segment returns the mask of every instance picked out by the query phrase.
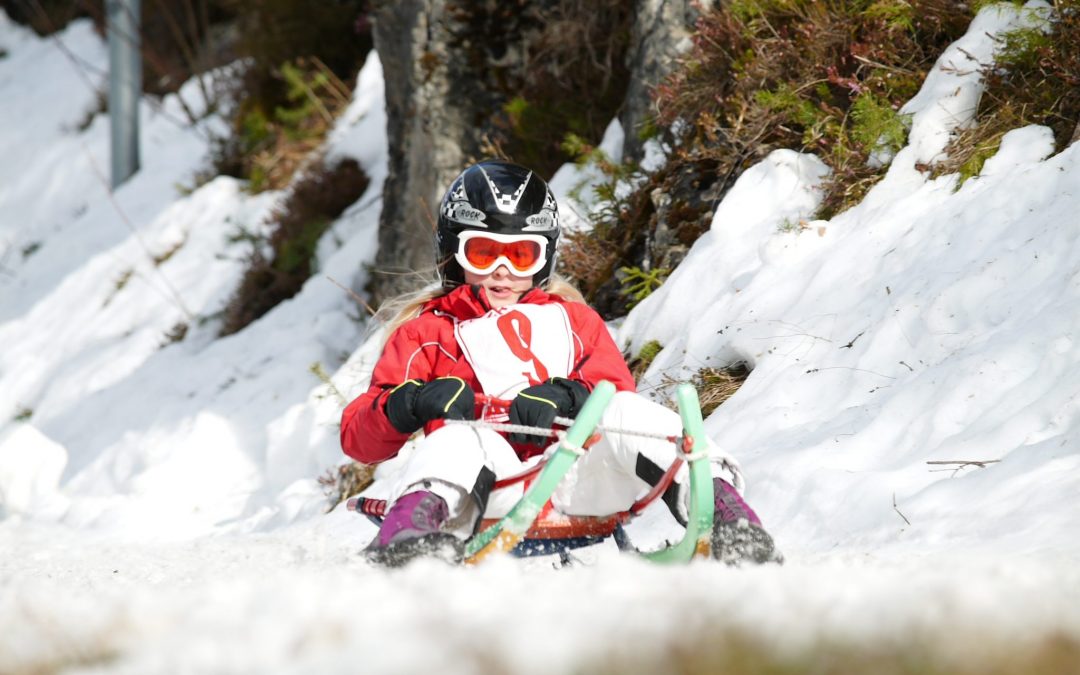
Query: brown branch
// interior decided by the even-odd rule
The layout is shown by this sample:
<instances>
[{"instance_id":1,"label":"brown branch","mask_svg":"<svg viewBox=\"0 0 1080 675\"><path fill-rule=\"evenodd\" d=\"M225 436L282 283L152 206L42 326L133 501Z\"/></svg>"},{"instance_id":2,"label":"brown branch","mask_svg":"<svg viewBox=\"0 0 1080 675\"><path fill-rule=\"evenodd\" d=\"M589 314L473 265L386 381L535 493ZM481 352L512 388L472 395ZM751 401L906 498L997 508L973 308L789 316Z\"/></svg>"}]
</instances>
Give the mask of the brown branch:
<instances>
[{"instance_id":1,"label":"brown branch","mask_svg":"<svg viewBox=\"0 0 1080 675\"><path fill-rule=\"evenodd\" d=\"M906 517L899 509L897 505L896 500L895 493L893 493L893 508L907 524L909 526L911 526L911 523Z\"/></svg>"},{"instance_id":2,"label":"brown branch","mask_svg":"<svg viewBox=\"0 0 1080 675\"><path fill-rule=\"evenodd\" d=\"M956 475L959 471L967 466L974 465L984 469L987 464L1000 462L1002 460L931 460L926 462L929 465L956 465L952 470L951 477ZM937 472L950 470L948 468L944 469L931 470Z\"/></svg>"},{"instance_id":3,"label":"brown branch","mask_svg":"<svg viewBox=\"0 0 1080 675\"><path fill-rule=\"evenodd\" d=\"M419 196L417 200L424 213L425 217L429 224L433 235L437 230L437 223L426 200Z\"/></svg>"},{"instance_id":4,"label":"brown branch","mask_svg":"<svg viewBox=\"0 0 1080 675\"><path fill-rule=\"evenodd\" d=\"M351 297L367 311L370 316L375 316L376 312L363 298L350 288L347 287L342 284L329 275L325 275L329 281L348 293Z\"/></svg>"},{"instance_id":5,"label":"brown branch","mask_svg":"<svg viewBox=\"0 0 1080 675\"><path fill-rule=\"evenodd\" d=\"M925 463L932 465L950 465L954 464L963 466L966 465L975 465L982 468L989 464L1000 462L1002 460L932 460Z\"/></svg>"}]
</instances>

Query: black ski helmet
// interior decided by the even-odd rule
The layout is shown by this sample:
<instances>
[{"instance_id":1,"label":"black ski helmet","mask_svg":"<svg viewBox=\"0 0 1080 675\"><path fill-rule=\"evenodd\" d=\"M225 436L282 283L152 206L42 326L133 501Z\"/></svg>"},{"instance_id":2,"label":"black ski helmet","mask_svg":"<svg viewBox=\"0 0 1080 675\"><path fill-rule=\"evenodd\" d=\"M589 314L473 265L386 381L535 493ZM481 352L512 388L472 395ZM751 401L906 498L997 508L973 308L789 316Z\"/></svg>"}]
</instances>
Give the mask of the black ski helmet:
<instances>
[{"instance_id":1,"label":"black ski helmet","mask_svg":"<svg viewBox=\"0 0 1080 675\"><path fill-rule=\"evenodd\" d=\"M468 167L453 181L441 201L435 239L438 268L443 287L449 289L464 283L464 272L454 257L458 247L460 233L467 230L480 230L500 234L536 234L547 239L547 263L533 276L534 286L542 285L549 279L554 268L560 231L557 203L547 183L532 171L519 165L499 160L486 160Z\"/></svg>"}]
</instances>

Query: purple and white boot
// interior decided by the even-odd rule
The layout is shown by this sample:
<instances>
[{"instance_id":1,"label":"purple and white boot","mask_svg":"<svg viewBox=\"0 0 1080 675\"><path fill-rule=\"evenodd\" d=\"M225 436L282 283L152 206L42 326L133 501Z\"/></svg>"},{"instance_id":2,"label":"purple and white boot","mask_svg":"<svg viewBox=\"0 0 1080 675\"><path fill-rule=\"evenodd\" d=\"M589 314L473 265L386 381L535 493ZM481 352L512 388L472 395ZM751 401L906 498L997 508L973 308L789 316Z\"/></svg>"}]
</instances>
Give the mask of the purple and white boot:
<instances>
[{"instance_id":1,"label":"purple and white boot","mask_svg":"<svg viewBox=\"0 0 1080 675\"><path fill-rule=\"evenodd\" d=\"M763 527L760 519L744 500L735 488L722 478L713 478L714 498L714 520L712 538L712 557L728 565L735 566L748 562L759 564L771 562L782 563L784 558L776 548L772 538Z\"/></svg>"},{"instance_id":2,"label":"purple and white boot","mask_svg":"<svg viewBox=\"0 0 1080 675\"><path fill-rule=\"evenodd\" d=\"M365 551L365 557L372 563L389 567L400 567L419 557L431 557L454 563L460 563L464 557L464 541L451 533L442 531L442 527L449 520L449 511L446 501L435 493L427 491L418 491L406 494L396 500L387 512L377 535Z\"/></svg>"}]
</instances>

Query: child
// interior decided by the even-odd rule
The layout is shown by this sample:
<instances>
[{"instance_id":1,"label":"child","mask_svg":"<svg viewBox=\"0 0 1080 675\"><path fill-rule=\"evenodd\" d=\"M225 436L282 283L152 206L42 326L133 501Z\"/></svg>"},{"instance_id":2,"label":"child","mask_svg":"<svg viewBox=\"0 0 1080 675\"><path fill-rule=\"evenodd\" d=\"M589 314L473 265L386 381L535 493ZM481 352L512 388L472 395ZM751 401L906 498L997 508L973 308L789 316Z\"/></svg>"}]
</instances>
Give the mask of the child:
<instances>
[{"instance_id":1,"label":"child","mask_svg":"<svg viewBox=\"0 0 1080 675\"><path fill-rule=\"evenodd\" d=\"M584 303L578 291L553 276L560 231L557 204L546 183L524 167L501 161L485 161L469 167L453 181L440 206L436 242L442 289L415 299L388 328L389 339L375 368L369 390L347 406L342 417L341 442L346 455L370 465L392 458L412 434L434 419L471 420L476 415L475 391L511 401L509 423L548 428L556 416L574 417L598 381L610 380L618 391L602 418L601 426L676 435L682 431L678 414L637 394L631 373L599 315ZM385 520L366 554L375 563L397 566L423 554L461 560L465 540L474 533L482 517L504 515L522 494L521 486L491 492L496 478L521 472L524 460L543 452L550 439L526 434L504 435L483 427L444 425L421 439L393 487ZM671 442L611 432L594 445L572 468L551 499L556 509L571 515L607 515L627 508L660 477L676 456ZM715 496L714 555L723 560L779 561L773 542L740 494L742 482L736 463L711 446ZM686 523L686 466L663 498L675 517Z\"/></svg>"}]
</instances>

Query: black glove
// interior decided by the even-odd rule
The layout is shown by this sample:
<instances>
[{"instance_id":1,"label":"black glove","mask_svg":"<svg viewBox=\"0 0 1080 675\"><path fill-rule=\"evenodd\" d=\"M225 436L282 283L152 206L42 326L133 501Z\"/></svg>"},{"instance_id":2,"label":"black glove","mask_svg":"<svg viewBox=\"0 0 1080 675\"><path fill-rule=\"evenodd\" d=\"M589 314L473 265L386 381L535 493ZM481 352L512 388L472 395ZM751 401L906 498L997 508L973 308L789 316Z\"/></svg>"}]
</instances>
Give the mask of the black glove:
<instances>
[{"instance_id":1,"label":"black glove","mask_svg":"<svg viewBox=\"0 0 1080 675\"><path fill-rule=\"evenodd\" d=\"M552 426L556 416L571 417L576 415L589 395L589 391L582 383L562 378L553 378L547 382L524 389L512 401L509 413L509 423L548 428ZM533 434L511 433L509 437L510 442L542 445L547 443L548 439Z\"/></svg>"},{"instance_id":2,"label":"black glove","mask_svg":"<svg viewBox=\"0 0 1080 675\"><path fill-rule=\"evenodd\" d=\"M386 398L385 410L392 427L403 433L412 433L419 429L428 421L441 418L466 420L473 419L475 415L475 394L465 381L456 377L442 377L427 383L417 380L408 380L395 387Z\"/></svg>"}]
</instances>

